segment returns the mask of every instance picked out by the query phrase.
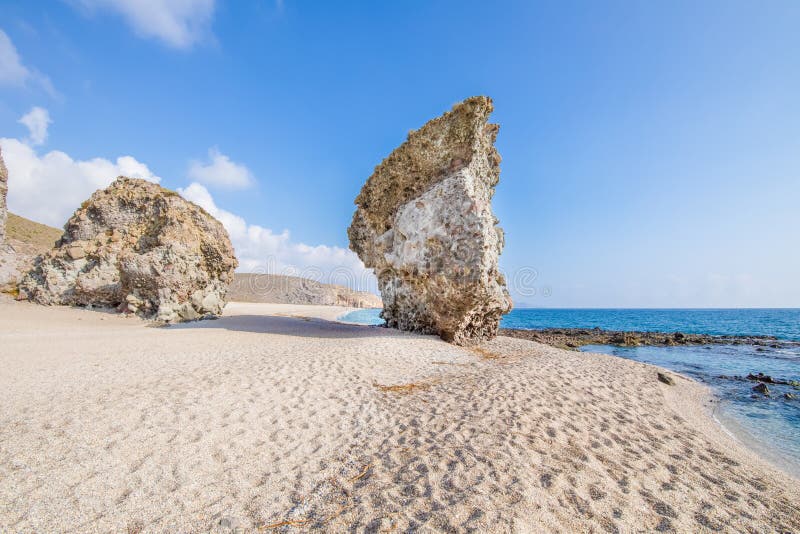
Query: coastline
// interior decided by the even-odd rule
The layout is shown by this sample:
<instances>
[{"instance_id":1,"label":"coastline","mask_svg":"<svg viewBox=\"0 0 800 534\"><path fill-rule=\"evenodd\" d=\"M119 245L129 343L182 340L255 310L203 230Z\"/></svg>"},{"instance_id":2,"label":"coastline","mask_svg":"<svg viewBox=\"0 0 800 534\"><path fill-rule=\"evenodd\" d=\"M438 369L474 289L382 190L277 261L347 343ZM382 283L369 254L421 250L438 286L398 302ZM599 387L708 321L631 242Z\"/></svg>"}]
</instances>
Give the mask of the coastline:
<instances>
[{"instance_id":1,"label":"coastline","mask_svg":"<svg viewBox=\"0 0 800 534\"><path fill-rule=\"evenodd\" d=\"M659 383L653 366L611 356L562 350L505 336L472 349L457 348L436 338L335 322L347 308L231 303L219 320L156 329L135 318L71 308L47 308L0 299L0 429L0 503L0 524L14 530L230 530L229 526L277 531L356 528L508 531L663 530L694 531L706 529L775 531L800 529L798 483L726 434L710 416L707 388L675 373L675 386Z\"/></svg>"},{"instance_id":2,"label":"coastline","mask_svg":"<svg viewBox=\"0 0 800 534\"><path fill-rule=\"evenodd\" d=\"M665 398L670 405L684 417L692 421L695 427L705 432L708 437L718 442L722 446L733 442L740 453L749 456L767 470L771 470L794 480L795 484L800 484L800 473L795 466L780 455L769 449L750 435L748 431L739 425L734 418L724 415L720 408L722 402L711 387L683 374L651 364L643 364L681 378L691 384L690 388L668 393Z\"/></svg>"},{"instance_id":3,"label":"coastline","mask_svg":"<svg viewBox=\"0 0 800 534\"><path fill-rule=\"evenodd\" d=\"M739 424L735 418L726 414L719 404L715 403L713 411L710 416L729 436L743 447L747 448L763 460L779 471L795 479L796 483L800 484L800 464L789 459L752 436L750 432Z\"/></svg>"}]
</instances>

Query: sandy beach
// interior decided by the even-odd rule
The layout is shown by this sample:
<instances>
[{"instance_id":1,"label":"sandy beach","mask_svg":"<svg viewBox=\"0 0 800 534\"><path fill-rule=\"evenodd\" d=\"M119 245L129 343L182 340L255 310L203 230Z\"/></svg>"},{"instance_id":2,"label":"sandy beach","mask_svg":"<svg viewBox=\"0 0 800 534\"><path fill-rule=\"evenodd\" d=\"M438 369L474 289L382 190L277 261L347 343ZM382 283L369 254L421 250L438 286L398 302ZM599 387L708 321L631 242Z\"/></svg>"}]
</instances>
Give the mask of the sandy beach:
<instances>
[{"instance_id":1,"label":"sandy beach","mask_svg":"<svg viewBox=\"0 0 800 534\"><path fill-rule=\"evenodd\" d=\"M713 401L704 387L676 374L674 387L658 382L655 367L613 357L560 350L525 340L500 337L475 349L458 348L433 337L334 322L346 307L230 303L222 319L157 329L138 319L94 311L4 301L0 301L0 532L121 532L290 531L597 532L791 532L800 530L800 482L772 467L733 439L710 417Z\"/></svg>"}]
</instances>

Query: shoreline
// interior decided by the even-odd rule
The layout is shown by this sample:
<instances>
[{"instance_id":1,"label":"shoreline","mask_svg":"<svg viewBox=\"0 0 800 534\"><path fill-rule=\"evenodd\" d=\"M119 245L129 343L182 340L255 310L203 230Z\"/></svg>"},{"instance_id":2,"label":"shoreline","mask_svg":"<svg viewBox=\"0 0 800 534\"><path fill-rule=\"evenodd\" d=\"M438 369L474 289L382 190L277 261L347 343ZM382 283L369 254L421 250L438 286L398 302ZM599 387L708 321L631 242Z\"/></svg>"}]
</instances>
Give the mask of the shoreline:
<instances>
[{"instance_id":1,"label":"shoreline","mask_svg":"<svg viewBox=\"0 0 800 534\"><path fill-rule=\"evenodd\" d=\"M155 531L230 531L229 526L290 532L292 527L337 530L356 528L429 530L536 531L749 529L768 531L800 530L800 493L797 482L729 436L706 412L708 388L674 372L675 386L660 383L655 376L657 367L612 356L563 350L504 336L471 349L451 346L438 338L335 322L347 308L230 303L221 319L154 329L139 319L73 308L47 307L0 301L0 463L0 524L12 530Z\"/></svg>"},{"instance_id":2,"label":"shoreline","mask_svg":"<svg viewBox=\"0 0 800 534\"><path fill-rule=\"evenodd\" d=\"M777 451L770 448L752 436L750 432L737 422L735 418L724 414L723 405L726 401L718 396L712 387L684 374L654 364L642 363L674 376L678 376L690 382L701 391L693 402L694 408L697 412L703 413L705 417L717 427L719 431L743 449L758 458L773 469L794 480L800 484L800 465L784 457ZM698 426L702 428L708 428L700 421ZM685 411L691 414L692 408L686 407ZM611 357L620 358L612 355L606 355Z\"/></svg>"},{"instance_id":3,"label":"shoreline","mask_svg":"<svg viewBox=\"0 0 800 534\"><path fill-rule=\"evenodd\" d=\"M795 479L800 485L800 463L791 459L786 457L778 451L770 447L756 438L733 417L724 413L724 408L717 403L711 415L712 419L727 433L738 443L752 452L779 471Z\"/></svg>"}]
</instances>

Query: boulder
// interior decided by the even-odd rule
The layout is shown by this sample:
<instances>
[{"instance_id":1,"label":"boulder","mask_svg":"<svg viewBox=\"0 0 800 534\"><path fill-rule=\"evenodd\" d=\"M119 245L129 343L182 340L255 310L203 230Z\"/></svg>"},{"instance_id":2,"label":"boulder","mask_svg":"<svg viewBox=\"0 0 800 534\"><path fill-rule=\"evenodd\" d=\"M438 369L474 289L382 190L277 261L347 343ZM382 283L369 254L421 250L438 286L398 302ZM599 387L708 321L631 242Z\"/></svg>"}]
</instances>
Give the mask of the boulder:
<instances>
[{"instance_id":1,"label":"boulder","mask_svg":"<svg viewBox=\"0 0 800 534\"><path fill-rule=\"evenodd\" d=\"M657 372L657 379L661 382L668 385L674 385L675 383L673 378L669 375L665 373L661 372Z\"/></svg>"},{"instance_id":2,"label":"boulder","mask_svg":"<svg viewBox=\"0 0 800 534\"><path fill-rule=\"evenodd\" d=\"M752 388L752 391L759 393L763 395L768 396L770 395L770 391L768 387L765 383L761 382Z\"/></svg>"},{"instance_id":3,"label":"boulder","mask_svg":"<svg viewBox=\"0 0 800 534\"><path fill-rule=\"evenodd\" d=\"M756 375L750 373L746 376L747 380L756 381L767 383L776 383L771 376L763 374L764 373L760 372Z\"/></svg>"},{"instance_id":4,"label":"boulder","mask_svg":"<svg viewBox=\"0 0 800 534\"><path fill-rule=\"evenodd\" d=\"M84 305L116 308L147 318L167 322L178 322L221 315L237 263L229 237L222 224L198 206L182 198L176 193L144 180L120 177L107 188L95 192L66 223L64 233L54 249L38 258L34 267L20 283L20 294L39 304Z\"/></svg>"},{"instance_id":5,"label":"boulder","mask_svg":"<svg viewBox=\"0 0 800 534\"><path fill-rule=\"evenodd\" d=\"M7 188L8 174L2 156L2 149L0 149L0 245L4 244L6 231L7 209Z\"/></svg>"},{"instance_id":6,"label":"boulder","mask_svg":"<svg viewBox=\"0 0 800 534\"><path fill-rule=\"evenodd\" d=\"M390 327L422 333L438 334L447 341L463 346L496 336L501 316L509 311L512 305L505 280L498 267L498 258L504 243L504 236L491 209L491 199L500 174L500 157L494 146L499 126L486 123L493 108L491 98L480 96L470 98L456 105L448 112L409 134L407 140L378 165L356 199L357 208L348 231L350 247L377 276L383 303L382 316Z\"/></svg>"}]
</instances>

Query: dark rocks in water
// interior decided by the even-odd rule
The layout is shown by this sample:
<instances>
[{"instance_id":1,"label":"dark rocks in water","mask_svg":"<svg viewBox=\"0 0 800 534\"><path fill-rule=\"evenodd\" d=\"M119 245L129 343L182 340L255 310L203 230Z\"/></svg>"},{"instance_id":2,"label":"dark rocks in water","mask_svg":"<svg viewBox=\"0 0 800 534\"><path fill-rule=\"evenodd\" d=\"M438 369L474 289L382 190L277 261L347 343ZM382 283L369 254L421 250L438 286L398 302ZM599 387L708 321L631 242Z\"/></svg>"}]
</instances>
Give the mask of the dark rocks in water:
<instances>
[{"instance_id":1,"label":"dark rocks in water","mask_svg":"<svg viewBox=\"0 0 800 534\"><path fill-rule=\"evenodd\" d=\"M794 341L780 341L773 337L759 336L714 336L706 334L691 334L679 332L668 333L661 332L623 331L604 330L597 328L589 330L582 328L548 328L544 329L500 329L500 335L531 340L543 343L560 348L573 348L585 345L613 345L626 347L645 346L692 346L705 345L705 349L712 345L752 345L758 347L766 346L783 348L800 346L800 342Z\"/></svg>"},{"instance_id":2,"label":"dark rocks in water","mask_svg":"<svg viewBox=\"0 0 800 534\"><path fill-rule=\"evenodd\" d=\"M766 375L760 372L757 374L753 374L751 373L747 375L746 379L752 381L757 381L763 383L771 384L784 385L791 386L795 388L800 388L800 382L792 380L787 380L778 378L774 378L769 375Z\"/></svg>"},{"instance_id":3,"label":"dark rocks in water","mask_svg":"<svg viewBox=\"0 0 800 534\"><path fill-rule=\"evenodd\" d=\"M784 393L783 398L787 400L795 400L798 398L795 394L787 392L788 393Z\"/></svg>"},{"instance_id":4,"label":"dark rocks in water","mask_svg":"<svg viewBox=\"0 0 800 534\"><path fill-rule=\"evenodd\" d=\"M764 374L760 372L756 375L751 373L746 376L747 380L755 381L773 384L776 383L771 376Z\"/></svg>"},{"instance_id":5,"label":"dark rocks in water","mask_svg":"<svg viewBox=\"0 0 800 534\"><path fill-rule=\"evenodd\" d=\"M637 346L641 345L640 339L636 334L628 332L616 332L611 338L611 343L617 345L629 347ZM570 346L570 344L568 341L567 345ZM576 342L571 342L574 344Z\"/></svg>"},{"instance_id":6,"label":"dark rocks in water","mask_svg":"<svg viewBox=\"0 0 800 534\"><path fill-rule=\"evenodd\" d=\"M768 387L765 383L761 382L758 383L760 384L758 384L752 388L753 391L768 396L770 395L770 391Z\"/></svg>"},{"instance_id":7,"label":"dark rocks in water","mask_svg":"<svg viewBox=\"0 0 800 534\"><path fill-rule=\"evenodd\" d=\"M661 372L658 372L657 375L658 380L663 383L669 385L674 385L675 383L674 379L670 376L665 373Z\"/></svg>"}]
</instances>

